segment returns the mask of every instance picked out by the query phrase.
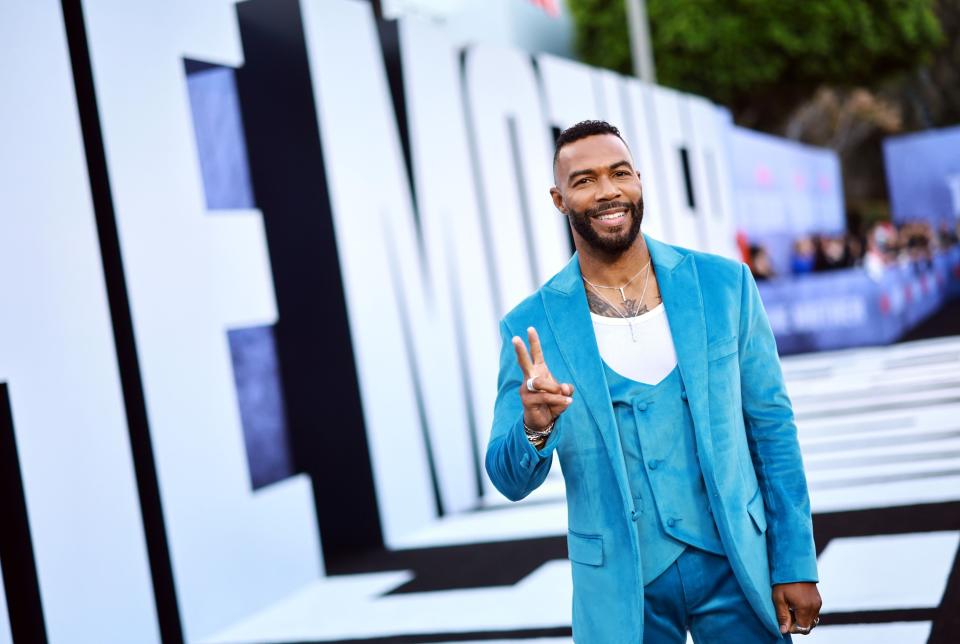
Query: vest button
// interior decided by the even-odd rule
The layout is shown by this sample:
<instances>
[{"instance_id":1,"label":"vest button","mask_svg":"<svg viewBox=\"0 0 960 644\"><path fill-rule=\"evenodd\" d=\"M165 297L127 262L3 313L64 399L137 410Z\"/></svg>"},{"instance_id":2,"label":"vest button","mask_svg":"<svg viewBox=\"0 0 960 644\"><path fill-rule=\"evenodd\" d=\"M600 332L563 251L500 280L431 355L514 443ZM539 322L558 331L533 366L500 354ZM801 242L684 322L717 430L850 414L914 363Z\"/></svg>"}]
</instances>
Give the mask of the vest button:
<instances>
[{"instance_id":1,"label":"vest button","mask_svg":"<svg viewBox=\"0 0 960 644\"><path fill-rule=\"evenodd\" d=\"M655 470L658 468L660 461L656 459L650 459L652 460L648 461L648 465L651 470Z\"/></svg>"},{"instance_id":2,"label":"vest button","mask_svg":"<svg viewBox=\"0 0 960 644\"><path fill-rule=\"evenodd\" d=\"M645 412L648 408L648 404L645 402L640 402L642 403L637 403L636 407L637 411L641 412Z\"/></svg>"},{"instance_id":3,"label":"vest button","mask_svg":"<svg viewBox=\"0 0 960 644\"><path fill-rule=\"evenodd\" d=\"M677 524L678 520L674 518L668 518L667 523L668 527L673 527Z\"/></svg>"},{"instance_id":4,"label":"vest button","mask_svg":"<svg viewBox=\"0 0 960 644\"><path fill-rule=\"evenodd\" d=\"M686 401L688 398L686 390L682 390L680 395L682 400Z\"/></svg>"},{"instance_id":5,"label":"vest button","mask_svg":"<svg viewBox=\"0 0 960 644\"><path fill-rule=\"evenodd\" d=\"M639 514L636 510L632 510L631 513L631 520L635 522L639 520Z\"/></svg>"}]
</instances>

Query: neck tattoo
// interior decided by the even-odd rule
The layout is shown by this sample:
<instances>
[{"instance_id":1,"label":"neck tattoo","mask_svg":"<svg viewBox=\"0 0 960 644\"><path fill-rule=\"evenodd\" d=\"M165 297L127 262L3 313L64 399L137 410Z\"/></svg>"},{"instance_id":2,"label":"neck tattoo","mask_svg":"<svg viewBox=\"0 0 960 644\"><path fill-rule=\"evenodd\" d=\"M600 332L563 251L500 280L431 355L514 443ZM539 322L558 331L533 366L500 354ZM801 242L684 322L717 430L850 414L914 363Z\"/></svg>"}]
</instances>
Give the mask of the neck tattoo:
<instances>
[{"instance_id":1,"label":"neck tattoo","mask_svg":"<svg viewBox=\"0 0 960 644\"><path fill-rule=\"evenodd\" d=\"M640 338L638 317L649 311L644 301L644 297L647 290L649 279L649 260L642 269L621 286L617 287L596 285L591 282L581 275L582 279L593 291L587 289L587 296L591 311L597 314L613 317L610 312L614 313L618 316L629 321L632 340L636 343ZM640 296L635 305L632 299L628 300L625 295L624 290L639 274L647 270ZM619 290L622 300L622 304L628 314L623 313L619 308L602 295L599 289Z\"/></svg>"},{"instance_id":2,"label":"neck tattoo","mask_svg":"<svg viewBox=\"0 0 960 644\"><path fill-rule=\"evenodd\" d=\"M581 274L582 279L589 285L596 290L598 295L600 294L599 289L618 290L621 296L621 301L625 303L627 299L623 290L631 283L642 273L648 269L650 265L650 260L648 259L647 263L633 276L627 280L624 284L618 287L616 286L607 286L594 284ZM646 289L647 281L649 277L649 272L648 272L644 282L644 293Z\"/></svg>"}]
</instances>

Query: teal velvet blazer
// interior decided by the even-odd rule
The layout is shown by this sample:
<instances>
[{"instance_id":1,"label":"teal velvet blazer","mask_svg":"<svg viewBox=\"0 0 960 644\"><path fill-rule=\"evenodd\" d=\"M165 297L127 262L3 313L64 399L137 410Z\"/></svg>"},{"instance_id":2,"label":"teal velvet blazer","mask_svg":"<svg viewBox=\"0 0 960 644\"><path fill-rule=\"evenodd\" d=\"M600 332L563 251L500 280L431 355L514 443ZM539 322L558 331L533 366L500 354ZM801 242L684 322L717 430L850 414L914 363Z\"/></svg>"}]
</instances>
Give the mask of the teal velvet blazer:
<instances>
[{"instance_id":1,"label":"teal velvet blazer","mask_svg":"<svg viewBox=\"0 0 960 644\"><path fill-rule=\"evenodd\" d=\"M695 427L697 451L713 514L730 563L753 609L774 634L780 634L771 597L771 584L818 580L808 493L790 400L786 393L775 342L754 281L746 265L725 258L671 246L646 237L667 315ZM567 266L508 314L501 322L502 347L493 428L486 455L486 469L496 488L511 500L521 500L546 479L556 449L564 475L568 512L568 551L573 577L573 633L580 644L636 643L642 640L644 598L635 515L614 414L575 253ZM525 440L519 391L523 379L510 340L515 334L525 339L527 326L538 329L546 362L557 381L575 385L574 401L561 416L542 451Z\"/></svg>"}]
</instances>

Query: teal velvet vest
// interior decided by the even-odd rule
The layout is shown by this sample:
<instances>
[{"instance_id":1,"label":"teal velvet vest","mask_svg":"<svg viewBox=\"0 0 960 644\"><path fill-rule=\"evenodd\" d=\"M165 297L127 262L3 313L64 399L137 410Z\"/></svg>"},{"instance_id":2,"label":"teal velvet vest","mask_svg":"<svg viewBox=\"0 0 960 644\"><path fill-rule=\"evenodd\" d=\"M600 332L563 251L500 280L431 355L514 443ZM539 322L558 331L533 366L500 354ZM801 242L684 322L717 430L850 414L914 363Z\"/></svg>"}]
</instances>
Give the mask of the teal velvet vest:
<instances>
[{"instance_id":1,"label":"teal velvet vest","mask_svg":"<svg viewBox=\"0 0 960 644\"><path fill-rule=\"evenodd\" d=\"M632 519L638 522L642 573L645 584L652 581L669 567L688 545L720 555L724 553L710 509L695 446L694 428L679 369L675 367L671 373L656 385L641 383L622 376L605 364L606 375L617 421L628 478L635 509Z\"/></svg>"}]
</instances>

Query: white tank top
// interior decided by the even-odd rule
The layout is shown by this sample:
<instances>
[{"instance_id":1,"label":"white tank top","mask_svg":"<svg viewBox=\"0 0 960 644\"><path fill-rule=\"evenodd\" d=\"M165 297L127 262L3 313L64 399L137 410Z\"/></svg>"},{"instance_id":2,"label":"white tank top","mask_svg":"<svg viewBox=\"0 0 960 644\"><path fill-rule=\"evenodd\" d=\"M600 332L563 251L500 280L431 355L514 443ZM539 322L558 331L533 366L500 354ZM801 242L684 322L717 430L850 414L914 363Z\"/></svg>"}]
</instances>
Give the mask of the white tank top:
<instances>
[{"instance_id":1,"label":"white tank top","mask_svg":"<svg viewBox=\"0 0 960 644\"><path fill-rule=\"evenodd\" d=\"M640 316L628 318L616 318L597 315L591 312L594 330L601 357L608 366L621 375L639 382L654 385L658 383L672 371L678 363L665 309L662 303Z\"/></svg>"}]
</instances>

